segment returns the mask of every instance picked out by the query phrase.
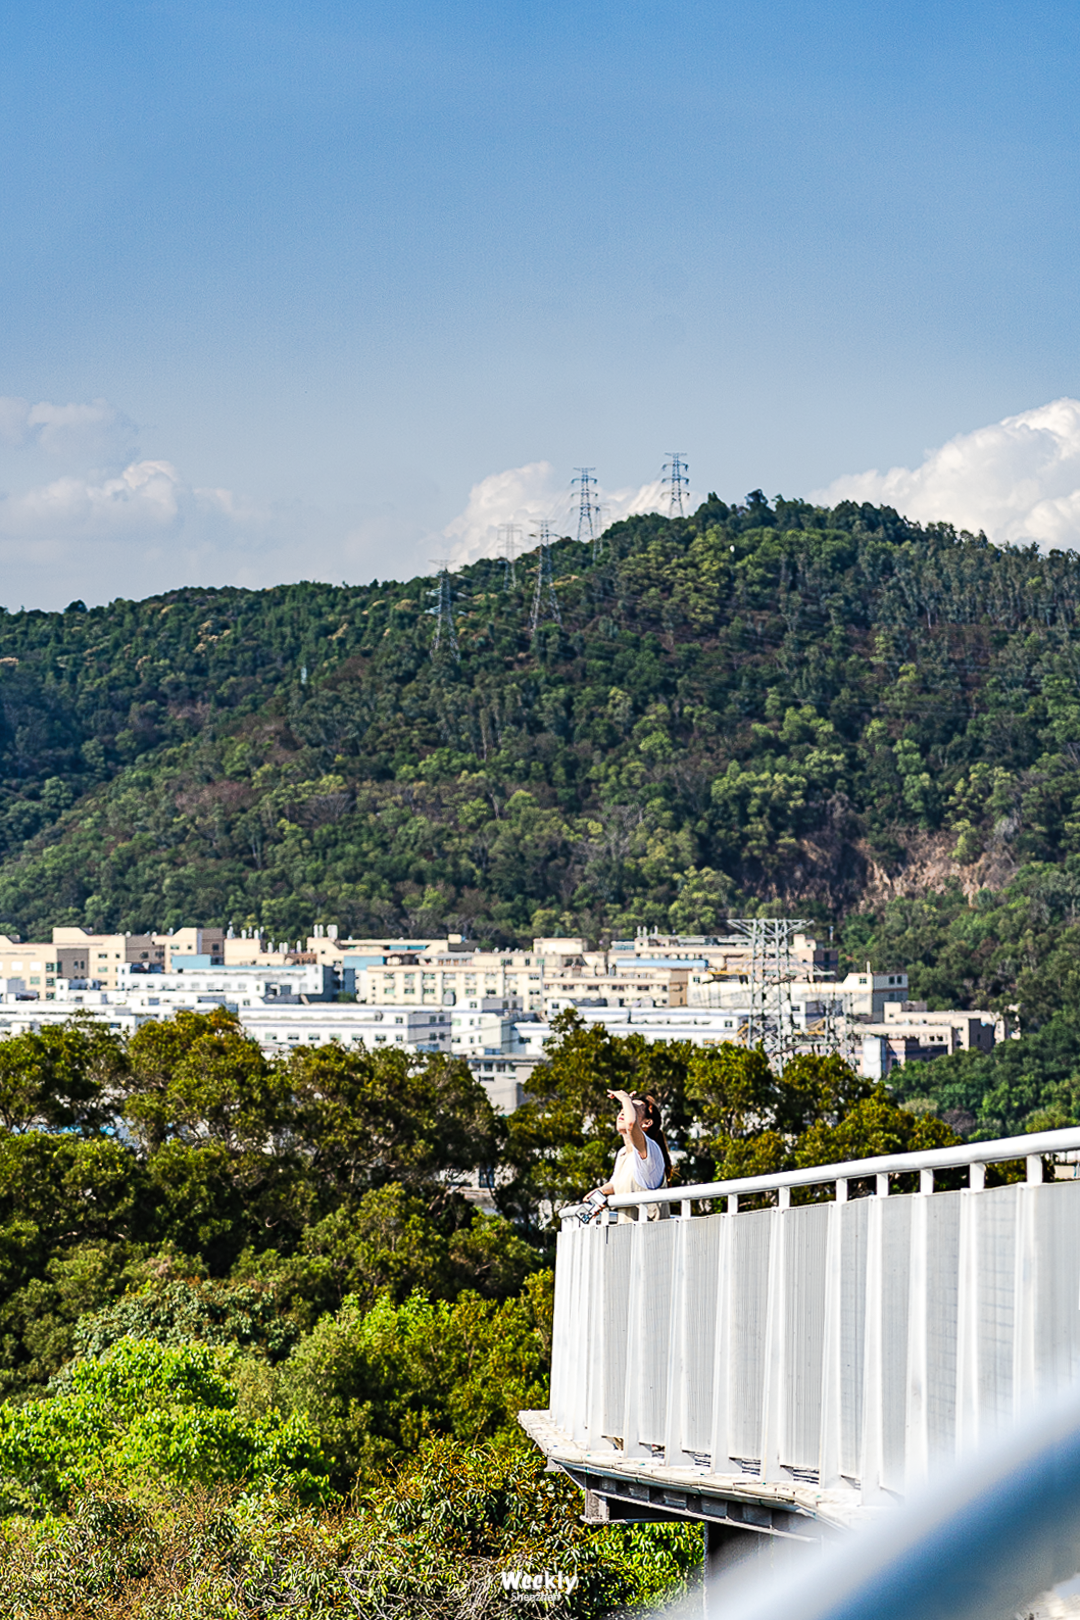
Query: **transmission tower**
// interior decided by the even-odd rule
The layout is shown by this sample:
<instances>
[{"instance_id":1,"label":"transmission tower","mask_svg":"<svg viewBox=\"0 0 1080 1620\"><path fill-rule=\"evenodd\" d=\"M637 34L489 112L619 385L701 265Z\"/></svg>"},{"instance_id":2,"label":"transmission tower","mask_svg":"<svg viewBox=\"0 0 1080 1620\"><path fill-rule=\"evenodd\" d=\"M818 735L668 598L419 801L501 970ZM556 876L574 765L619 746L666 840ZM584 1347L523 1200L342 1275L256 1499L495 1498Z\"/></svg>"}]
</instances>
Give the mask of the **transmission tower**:
<instances>
[{"instance_id":1,"label":"transmission tower","mask_svg":"<svg viewBox=\"0 0 1080 1620\"><path fill-rule=\"evenodd\" d=\"M810 926L808 920L795 918L728 918L734 936L744 938L749 948L750 964L749 982L750 1004L745 1043L751 1047L761 1045L772 1065L780 1071L794 1053L796 1035L791 989L795 974L791 951L794 935Z\"/></svg>"},{"instance_id":2,"label":"transmission tower","mask_svg":"<svg viewBox=\"0 0 1080 1620\"><path fill-rule=\"evenodd\" d=\"M450 563L449 559L432 559L433 566L437 569L437 580L435 588L426 594L437 599L435 605L426 611L436 618L436 628L432 651L434 657L443 652L456 660L461 659L453 617Z\"/></svg>"},{"instance_id":3,"label":"transmission tower","mask_svg":"<svg viewBox=\"0 0 1080 1620\"><path fill-rule=\"evenodd\" d=\"M535 634L541 622L549 618L561 626L561 615L552 577L550 549L551 543L550 524L546 520L541 522L538 537L539 543L538 568L530 621L530 633Z\"/></svg>"},{"instance_id":4,"label":"transmission tower","mask_svg":"<svg viewBox=\"0 0 1080 1620\"><path fill-rule=\"evenodd\" d=\"M512 524L505 524L498 527L498 542L500 549L499 555L505 566L505 585L509 588L516 586L516 568L517 544L523 534L521 528Z\"/></svg>"},{"instance_id":5,"label":"transmission tower","mask_svg":"<svg viewBox=\"0 0 1080 1620\"><path fill-rule=\"evenodd\" d=\"M571 487L578 486L579 495L577 541L588 539L591 543L595 559L600 539L600 506L595 497L597 481L594 475L595 469L590 467L575 468L575 476L571 482Z\"/></svg>"},{"instance_id":6,"label":"transmission tower","mask_svg":"<svg viewBox=\"0 0 1080 1620\"><path fill-rule=\"evenodd\" d=\"M663 468L662 484L669 488L669 517L685 517L684 502L689 493L688 465L684 455L678 452L668 452L668 459Z\"/></svg>"}]
</instances>

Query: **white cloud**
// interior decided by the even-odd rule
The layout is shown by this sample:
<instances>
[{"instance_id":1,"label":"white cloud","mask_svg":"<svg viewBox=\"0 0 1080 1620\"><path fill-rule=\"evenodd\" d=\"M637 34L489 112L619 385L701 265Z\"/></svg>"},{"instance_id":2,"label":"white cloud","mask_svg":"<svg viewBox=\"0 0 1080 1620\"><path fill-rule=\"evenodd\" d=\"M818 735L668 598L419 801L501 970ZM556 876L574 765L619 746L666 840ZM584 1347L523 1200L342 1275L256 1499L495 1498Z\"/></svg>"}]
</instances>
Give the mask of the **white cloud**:
<instances>
[{"instance_id":1,"label":"white cloud","mask_svg":"<svg viewBox=\"0 0 1080 1620\"><path fill-rule=\"evenodd\" d=\"M193 487L171 461L143 459L131 462L118 475L67 473L0 498L0 599L11 608L24 600L36 606L57 607L76 597L95 603L119 595L134 598L189 584L237 584L257 587L338 570L314 532L318 515L254 503L227 489Z\"/></svg>"},{"instance_id":2,"label":"white cloud","mask_svg":"<svg viewBox=\"0 0 1080 1620\"><path fill-rule=\"evenodd\" d=\"M32 404L26 399L0 395L0 440L19 448L37 447L55 458L70 461L115 461L130 453L135 424L102 397L91 402L60 405L45 401Z\"/></svg>"},{"instance_id":3,"label":"white cloud","mask_svg":"<svg viewBox=\"0 0 1080 1620\"><path fill-rule=\"evenodd\" d=\"M548 520L554 534L577 534L578 493L558 478L552 464L542 461L488 475L472 487L465 510L443 529L441 537L456 567L499 552L499 529L510 524L520 529L518 553L534 548L541 521ZM669 495L660 478L637 488L597 489L593 497L601 505L601 528L630 515L668 509ZM687 511L692 511L701 499L692 493L687 499Z\"/></svg>"},{"instance_id":4,"label":"white cloud","mask_svg":"<svg viewBox=\"0 0 1080 1620\"><path fill-rule=\"evenodd\" d=\"M118 477L99 480L67 474L49 483L0 500L0 534L25 540L41 537L59 541L70 538L115 538L125 535L142 535L176 529L184 499L191 497L175 467L165 461L142 461L129 465Z\"/></svg>"},{"instance_id":5,"label":"white cloud","mask_svg":"<svg viewBox=\"0 0 1080 1620\"><path fill-rule=\"evenodd\" d=\"M1066 397L957 437L927 454L921 465L842 476L809 498L828 506L847 499L890 505L916 521L946 521L975 532L982 530L997 543L1035 541L1047 547L1080 547L1080 401Z\"/></svg>"}]
</instances>

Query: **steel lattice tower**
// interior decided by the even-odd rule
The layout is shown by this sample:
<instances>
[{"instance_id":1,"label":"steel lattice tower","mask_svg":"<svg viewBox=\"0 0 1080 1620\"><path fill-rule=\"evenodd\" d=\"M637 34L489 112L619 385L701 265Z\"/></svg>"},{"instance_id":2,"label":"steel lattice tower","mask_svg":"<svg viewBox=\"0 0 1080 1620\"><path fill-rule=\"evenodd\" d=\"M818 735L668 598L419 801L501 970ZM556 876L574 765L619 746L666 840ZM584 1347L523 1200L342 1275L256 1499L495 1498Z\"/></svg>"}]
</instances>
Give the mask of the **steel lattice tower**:
<instances>
[{"instance_id":1,"label":"steel lattice tower","mask_svg":"<svg viewBox=\"0 0 1080 1620\"><path fill-rule=\"evenodd\" d=\"M587 539L592 543L594 560L598 553L600 542L600 504L595 498L597 482L594 467L577 467L570 487L578 486L579 495L577 539L580 542Z\"/></svg>"},{"instance_id":2,"label":"steel lattice tower","mask_svg":"<svg viewBox=\"0 0 1080 1620\"><path fill-rule=\"evenodd\" d=\"M436 617L436 627L432 650L433 657L442 652L456 660L460 660L460 653L453 616L453 595L451 586L450 563L448 559L431 559L438 572L436 586L426 594L437 599L435 606L427 610L431 615Z\"/></svg>"},{"instance_id":3,"label":"steel lattice tower","mask_svg":"<svg viewBox=\"0 0 1080 1620\"><path fill-rule=\"evenodd\" d=\"M688 464L683 454L679 452L668 452L668 459L663 468L662 484L669 488L669 517L685 517L684 502L689 494Z\"/></svg>"},{"instance_id":4,"label":"steel lattice tower","mask_svg":"<svg viewBox=\"0 0 1080 1620\"><path fill-rule=\"evenodd\" d=\"M538 568L530 621L530 632L535 635L540 623L549 618L561 626L561 615L552 577L550 549L551 542L550 525L546 520L541 522L539 534Z\"/></svg>"},{"instance_id":5,"label":"steel lattice tower","mask_svg":"<svg viewBox=\"0 0 1080 1620\"><path fill-rule=\"evenodd\" d=\"M746 938L750 956L750 1008L746 1034L747 1047L762 1046L771 1063L780 1070L794 1053L796 1041L791 986L795 976L791 954L793 936L810 925L808 919L788 918L728 918L728 924L735 934Z\"/></svg>"},{"instance_id":6,"label":"steel lattice tower","mask_svg":"<svg viewBox=\"0 0 1080 1620\"><path fill-rule=\"evenodd\" d=\"M498 542L500 549L499 555L505 566L505 586L510 587L516 586L516 545L522 534L521 528L513 524L505 524L498 527Z\"/></svg>"}]
</instances>

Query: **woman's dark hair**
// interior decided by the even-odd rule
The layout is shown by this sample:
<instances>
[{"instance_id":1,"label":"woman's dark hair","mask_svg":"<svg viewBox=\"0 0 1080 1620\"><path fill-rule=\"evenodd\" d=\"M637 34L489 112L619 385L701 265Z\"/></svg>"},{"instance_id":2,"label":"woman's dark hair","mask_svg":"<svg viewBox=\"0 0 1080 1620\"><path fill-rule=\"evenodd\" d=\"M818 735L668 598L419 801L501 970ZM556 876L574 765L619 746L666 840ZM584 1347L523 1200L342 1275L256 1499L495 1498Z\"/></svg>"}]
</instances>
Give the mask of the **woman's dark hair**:
<instances>
[{"instance_id":1,"label":"woman's dark hair","mask_svg":"<svg viewBox=\"0 0 1080 1620\"><path fill-rule=\"evenodd\" d=\"M644 1133L658 1144L663 1156L666 1177L670 1179L672 1171L672 1162L662 1127L662 1113L657 1099L651 1094L646 1094L643 1098L647 1111L646 1117L642 1127Z\"/></svg>"}]
</instances>

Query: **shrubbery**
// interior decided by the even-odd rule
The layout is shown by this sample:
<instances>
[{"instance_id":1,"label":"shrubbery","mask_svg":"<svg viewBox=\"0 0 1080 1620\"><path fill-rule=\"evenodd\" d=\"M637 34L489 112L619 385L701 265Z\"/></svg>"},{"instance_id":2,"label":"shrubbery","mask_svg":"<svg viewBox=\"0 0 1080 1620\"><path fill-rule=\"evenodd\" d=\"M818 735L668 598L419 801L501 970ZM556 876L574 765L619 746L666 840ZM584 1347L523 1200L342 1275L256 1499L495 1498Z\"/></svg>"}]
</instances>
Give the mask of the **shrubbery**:
<instances>
[{"instance_id":1,"label":"shrubbery","mask_svg":"<svg viewBox=\"0 0 1080 1620\"><path fill-rule=\"evenodd\" d=\"M192 1491L179 1498L96 1490L78 1495L64 1520L8 1520L0 1531L0 1579L6 1612L25 1620L257 1620L285 1612L302 1620L332 1620L346 1614L364 1620L508 1620L521 1610L503 1590L502 1570L557 1569L577 1579L572 1597L546 1611L592 1620L633 1605L649 1606L691 1574L700 1557L701 1533L692 1526L583 1526L579 1494L563 1477L545 1474L543 1459L524 1450L475 1449L450 1441L430 1442L397 1477L330 1513L303 1509L286 1495Z\"/></svg>"}]
</instances>

